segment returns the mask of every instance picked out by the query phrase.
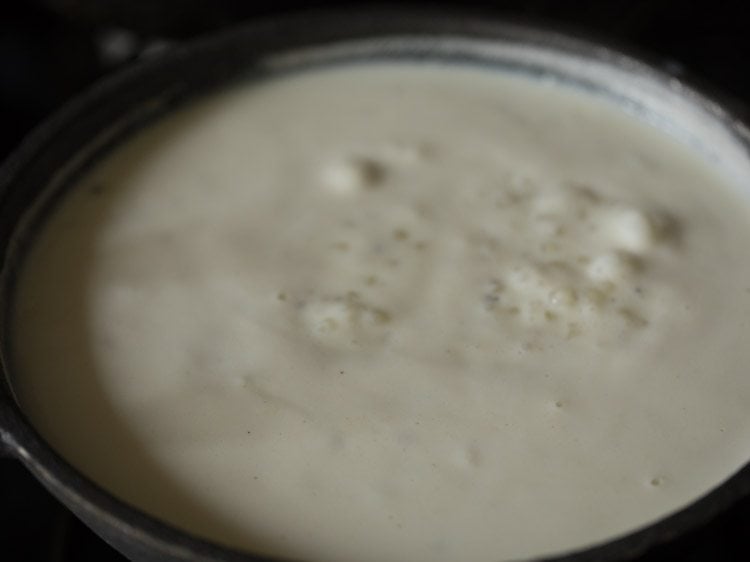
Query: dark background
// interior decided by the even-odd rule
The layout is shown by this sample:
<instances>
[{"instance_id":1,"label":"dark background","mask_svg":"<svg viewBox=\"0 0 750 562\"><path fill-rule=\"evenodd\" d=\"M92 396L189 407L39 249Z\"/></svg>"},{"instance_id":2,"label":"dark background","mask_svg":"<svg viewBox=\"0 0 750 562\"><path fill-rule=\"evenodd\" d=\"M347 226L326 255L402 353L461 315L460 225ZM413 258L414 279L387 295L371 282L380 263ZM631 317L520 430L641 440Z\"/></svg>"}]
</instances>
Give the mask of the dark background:
<instances>
[{"instance_id":1,"label":"dark background","mask_svg":"<svg viewBox=\"0 0 750 562\"><path fill-rule=\"evenodd\" d=\"M210 31L263 15L301 8L300 3L227 0L45 0L6 2L0 8L0 160L11 151L31 128L91 82L143 54ZM690 3L675 0L581 1L528 0L500 2L431 3L435 6L470 7L508 19L542 23L633 49L669 71L703 84L742 104L750 107L750 11L743 2L698 1ZM98 561L123 560L64 509L14 460L0 459L0 561ZM689 561L718 560L750 560L750 499L746 499L711 522L676 541L657 547L638 560L652 562L670 559ZM308 2L304 6L350 6L352 2Z\"/></svg>"}]
</instances>

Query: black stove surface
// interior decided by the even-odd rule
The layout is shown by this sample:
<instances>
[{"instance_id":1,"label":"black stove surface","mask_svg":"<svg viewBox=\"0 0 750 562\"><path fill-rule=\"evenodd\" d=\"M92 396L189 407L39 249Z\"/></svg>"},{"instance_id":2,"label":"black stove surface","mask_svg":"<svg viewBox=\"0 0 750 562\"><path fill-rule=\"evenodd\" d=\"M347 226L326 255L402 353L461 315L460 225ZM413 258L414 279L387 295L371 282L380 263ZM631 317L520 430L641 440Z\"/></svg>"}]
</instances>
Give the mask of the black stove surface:
<instances>
[{"instance_id":1,"label":"black stove surface","mask_svg":"<svg viewBox=\"0 0 750 562\"><path fill-rule=\"evenodd\" d=\"M38 0L4 7L0 20L0 157L4 157L34 125L93 80L116 69L146 49L155 48L263 14L296 8L291 2L248 3L241 0L162 0L154 1L114 0ZM582 1L529 0L500 2L467 2L459 6L473 5L501 16L556 25L600 39L633 47L672 71L685 73L750 107L750 35L744 2L686 2L674 0ZM51 497L16 460L0 459L0 561L99 562L124 560ZM750 561L750 498L745 499L712 521L677 540L656 547L637 560L653 562L669 559L689 561ZM342 6L345 2L307 3Z\"/></svg>"}]
</instances>

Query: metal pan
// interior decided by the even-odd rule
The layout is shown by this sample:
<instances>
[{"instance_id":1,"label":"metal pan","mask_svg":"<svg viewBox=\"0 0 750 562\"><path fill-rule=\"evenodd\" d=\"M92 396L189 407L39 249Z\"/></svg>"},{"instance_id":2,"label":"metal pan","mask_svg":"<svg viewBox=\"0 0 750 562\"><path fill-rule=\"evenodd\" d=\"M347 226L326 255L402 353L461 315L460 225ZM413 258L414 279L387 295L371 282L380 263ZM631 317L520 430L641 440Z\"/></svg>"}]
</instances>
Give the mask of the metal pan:
<instances>
[{"instance_id":1,"label":"metal pan","mask_svg":"<svg viewBox=\"0 0 750 562\"><path fill-rule=\"evenodd\" d=\"M9 360L8 320L16 269L34 229L60 196L91 163L129 135L178 106L234 80L256 79L318 65L389 59L453 61L531 75L538 78L566 83L612 100L627 111L662 128L701 152L726 174L750 182L750 133L737 114L720 101L637 59L601 45L534 28L503 23L459 13L390 10L299 14L253 23L198 42L192 43L139 63L101 83L67 105L31 134L0 171L0 253L2 257L0 351L3 370L0 380L0 452L17 458L57 497L109 543L134 561L211 560L236 561L262 560L257 556L225 548L178 530L123 503L78 472L46 443L24 414L13 395L13 370ZM555 560L589 560L633 558L657 543L669 540L705 522L750 491L750 463L724 483L688 507L644 529L590 549L561 556Z\"/></svg>"}]
</instances>

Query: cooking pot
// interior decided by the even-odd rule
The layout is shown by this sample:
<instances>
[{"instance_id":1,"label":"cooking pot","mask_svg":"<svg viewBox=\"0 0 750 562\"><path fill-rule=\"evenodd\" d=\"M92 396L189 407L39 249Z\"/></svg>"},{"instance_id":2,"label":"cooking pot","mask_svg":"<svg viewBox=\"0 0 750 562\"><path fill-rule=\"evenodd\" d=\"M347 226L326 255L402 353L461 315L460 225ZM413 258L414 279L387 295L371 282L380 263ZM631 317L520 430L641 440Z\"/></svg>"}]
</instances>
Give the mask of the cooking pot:
<instances>
[{"instance_id":1,"label":"cooking pot","mask_svg":"<svg viewBox=\"0 0 750 562\"><path fill-rule=\"evenodd\" d=\"M250 80L319 65L394 59L449 61L504 70L571 85L617 102L624 110L660 127L701 152L729 176L743 177L750 186L750 131L725 104L672 76L620 51L548 31L459 14L395 10L296 14L254 23L184 46L143 61L102 82L67 105L32 133L0 171L0 248L2 252L0 354L3 371L0 381L0 452L16 457L60 500L108 542L132 560L262 560L258 556L226 548L178 530L123 503L80 473L47 444L30 423L13 395L14 372L8 345L13 336L8 327L16 271L36 226L85 169L124 138L173 109L232 80ZM666 541L706 521L750 491L750 462L725 482L684 509L632 534L582 551L562 555L556 560L591 560L634 557L659 542Z\"/></svg>"}]
</instances>

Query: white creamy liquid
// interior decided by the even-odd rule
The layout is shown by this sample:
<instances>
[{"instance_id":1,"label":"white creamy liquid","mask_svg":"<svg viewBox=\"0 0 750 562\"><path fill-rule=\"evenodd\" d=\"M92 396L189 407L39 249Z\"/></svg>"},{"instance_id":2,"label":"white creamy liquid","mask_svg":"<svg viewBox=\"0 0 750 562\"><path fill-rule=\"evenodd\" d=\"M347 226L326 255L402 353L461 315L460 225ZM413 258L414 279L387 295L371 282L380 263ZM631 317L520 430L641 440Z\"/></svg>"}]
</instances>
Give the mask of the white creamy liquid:
<instances>
[{"instance_id":1,"label":"white creamy liquid","mask_svg":"<svg viewBox=\"0 0 750 562\"><path fill-rule=\"evenodd\" d=\"M22 270L16 304L14 343L18 398L42 434L74 465L121 498L175 525L227 545L310 560L491 561L557 553L611 539L681 508L723 481L750 458L750 255L750 205L693 153L597 99L556 86L468 67L385 63L313 71L234 88L180 112L145 131L92 170L50 219Z\"/></svg>"}]
</instances>

